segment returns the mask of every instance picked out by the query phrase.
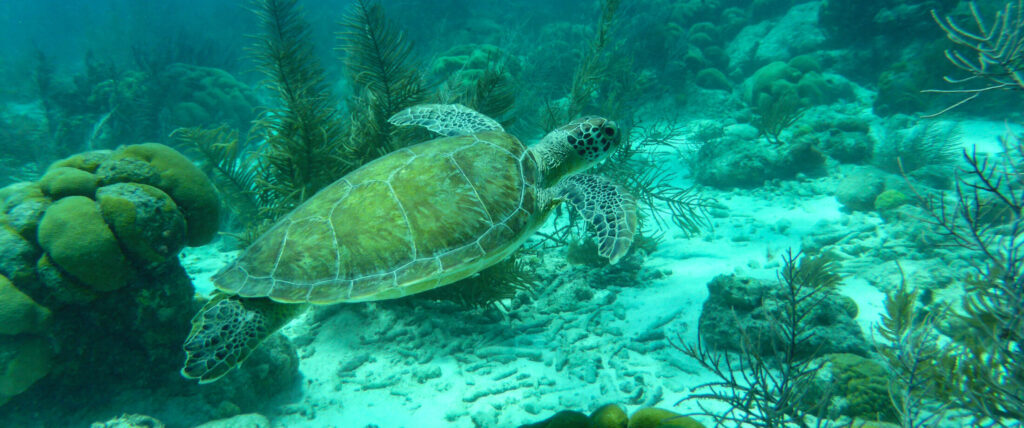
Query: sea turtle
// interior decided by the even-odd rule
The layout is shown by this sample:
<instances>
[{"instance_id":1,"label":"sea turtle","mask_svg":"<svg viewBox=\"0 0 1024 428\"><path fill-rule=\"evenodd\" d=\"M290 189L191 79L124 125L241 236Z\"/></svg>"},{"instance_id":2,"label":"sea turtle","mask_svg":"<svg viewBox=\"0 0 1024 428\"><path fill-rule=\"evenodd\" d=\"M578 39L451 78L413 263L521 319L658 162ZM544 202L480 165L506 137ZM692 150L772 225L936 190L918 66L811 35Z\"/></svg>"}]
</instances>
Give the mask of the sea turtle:
<instances>
[{"instance_id":1,"label":"sea turtle","mask_svg":"<svg viewBox=\"0 0 1024 428\"><path fill-rule=\"evenodd\" d=\"M599 117L580 118L547 134L538 144L528 148L492 119L459 104L430 104L411 107L388 119L394 125L419 125L445 137L403 148L372 161L327 186L288 214L211 279L219 291L192 320L193 327L183 347L187 355L181 374L204 383L216 380L244 361L258 344L311 304L370 301L402 297L449 284L472 275L507 257L543 224L554 207L566 200L588 221L597 236L599 254L615 264L631 245L636 226L635 201L623 188L600 176L579 174L608 156L619 145L621 132L613 122Z\"/></svg>"}]
</instances>

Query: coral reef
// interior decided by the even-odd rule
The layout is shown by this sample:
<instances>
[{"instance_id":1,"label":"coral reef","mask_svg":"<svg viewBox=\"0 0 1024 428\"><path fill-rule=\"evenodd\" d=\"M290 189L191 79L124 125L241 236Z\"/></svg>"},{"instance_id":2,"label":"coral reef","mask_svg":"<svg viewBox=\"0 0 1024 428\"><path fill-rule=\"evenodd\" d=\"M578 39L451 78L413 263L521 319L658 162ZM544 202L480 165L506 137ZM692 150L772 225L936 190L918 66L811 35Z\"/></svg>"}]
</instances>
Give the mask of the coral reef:
<instances>
[{"instance_id":1,"label":"coral reef","mask_svg":"<svg viewBox=\"0 0 1024 428\"><path fill-rule=\"evenodd\" d=\"M255 109L258 103L252 90L225 70L188 64L175 63L162 70L159 76L161 89L164 93L164 102L170 114L164 126L169 129L181 127L210 127L223 124L239 129L247 129L250 123L255 117Z\"/></svg>"},{"instance_id":2,"label":"coral reef","mask_svg":"<svg viewBox=\"0 0 1024 428\"><path fill-rule=\"evenodd\" d=\"M783 348L784 338L770 326L773 321L782 319L781 306L784 291L780 289L776 281L762 281L757 279L720 275L708 283L709 297L702 310L699 327L704 341L710 346L717 349L745 352L768 356ZM856 315L856 305L850 308L848 298L835 295L828 295L817 300L815 305L807 307L805 333L797 354L804 356L815 354L850 353L863 356L869 354L870 348L858 324L852 320ZM744 349L736 339L736 331L745 331L750 342Z\"/></svg>"},{"instance_id":3,"label":"coral reef","mask_svg":"<svg viewBox=\"0 0 1024 428\"><path fill-rule=\"evenodd\" d=\"M4 332L18 340L5 341L5 398L22 392L52 369L61 374L50 382L74 384L92 376L91 371L114 364L127 371L132 365L124 359L110 360L107 353L128 346L140 346L143 363L153 356L157 362L173 355L178 335L182 335L192 309L191 288L175 256L182 247L209 242L217 228L217 196L208 180L185 158L166 146L149 144L81 154L55 163L38 183L20 183L1 189L0 241L5 244L0 255L0 270L4 276L0 284ZM103 333L105 328L138 336L133 340ZM51 351L50 340L58 345Z\"/></svg>"}]
</instances>

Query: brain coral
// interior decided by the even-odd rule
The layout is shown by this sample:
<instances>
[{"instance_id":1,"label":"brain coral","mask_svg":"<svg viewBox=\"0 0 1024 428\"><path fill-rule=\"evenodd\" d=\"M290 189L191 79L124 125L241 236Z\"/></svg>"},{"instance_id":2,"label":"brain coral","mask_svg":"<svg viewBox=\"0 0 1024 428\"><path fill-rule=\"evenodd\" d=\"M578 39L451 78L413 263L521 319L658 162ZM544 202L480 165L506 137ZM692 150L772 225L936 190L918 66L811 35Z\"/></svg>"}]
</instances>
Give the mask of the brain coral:
<instances>
[{"instance_id":1,"label":"brain coral","mask_svg":"<svg viewBox=\"0 0 1024 428\"><path fill-rule=\"evenodd\" d=\"M151 185L165 192L180 208L184 215L187 228L187 245L194 246L206 244L213 239L219 226L219 200L213 185L207 177L188 159L170 147L155 142L121 147L99 165L97 172L103 185L124 182L132 182Z\"/></svg>"},{"instance_id":2,"label":"brain coral","mask_svg":"<svg viewBox=\"0 0 1024 428\"><path fill-rule=\"evenodd\" d=\"M82 196L71 196L56 201L48 208L39 225L38 242L55 263L72 276L97 291L111 291L123 287L131 277L131 267L121 250L116 237L105 222L99 208L93 200Z\"/></svg>"},{"instance_id":3,"label":"brain coral","mask_svg":"<svg viewBox=\"0 0 1024 428\"><path fill-rule=\"evenodd\" d=\"M52 164L40 182L17 183L0 189L0 405L25 392L25 401L39 400L33 394L52 394L51 386L89 384L92 391L98 386L91 376L122 370L144 376L151 367L176 367L181 338L187 331L189 317L194 310L193 289L176 256L183 246L207 243L216 235L220 203L211 183L189 160L169 147L156 144L124 146L114 151L94 151L75 155ZM29 392L30 386L48 375L44 385ZM115 383L107 379L100 383L106 387ZM124 334L110 335L115 330Z\"/></svg>"},{"instance_id":4,"label":"brain coral","mask_svg":"<svg viewBox=\"0 0 1024 428\"><path fill-rule=\"evenodd\" d=\"M129 257L147 266L160 264L178 253L185 244L186 221L184 217L170 196L155 187L137 183L116 183L99 189L95 194L102 216L122 244L123 249Z\"/></svg>"}]
</instances>

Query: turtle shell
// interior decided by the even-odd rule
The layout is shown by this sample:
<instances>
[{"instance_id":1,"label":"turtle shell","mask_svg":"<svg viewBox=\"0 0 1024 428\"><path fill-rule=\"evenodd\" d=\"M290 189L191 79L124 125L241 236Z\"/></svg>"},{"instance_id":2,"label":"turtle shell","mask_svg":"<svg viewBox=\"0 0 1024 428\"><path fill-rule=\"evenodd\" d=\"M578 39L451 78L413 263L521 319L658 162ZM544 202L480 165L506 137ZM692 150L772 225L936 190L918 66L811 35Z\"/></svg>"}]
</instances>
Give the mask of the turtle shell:
<instances>
[{"instance_id":1,"label":"turtle shell","mask_svg":"<svg viewBox=\"0 0 1024 428\"><path fill-rule=\"evenodd\" d=\"M538 208L536 195L539 172L535 159L518 139L504 132L491 131L470 135L440 138L399 150L372 161L338 180L296 208L252 244L238 259L214 276L213 283L221 290L244 297L266 297L285 303L311 302L321 304L396 298L435 288L465 278L507 257L543 223L547 211Z\"/></svg>"}]
</instances>

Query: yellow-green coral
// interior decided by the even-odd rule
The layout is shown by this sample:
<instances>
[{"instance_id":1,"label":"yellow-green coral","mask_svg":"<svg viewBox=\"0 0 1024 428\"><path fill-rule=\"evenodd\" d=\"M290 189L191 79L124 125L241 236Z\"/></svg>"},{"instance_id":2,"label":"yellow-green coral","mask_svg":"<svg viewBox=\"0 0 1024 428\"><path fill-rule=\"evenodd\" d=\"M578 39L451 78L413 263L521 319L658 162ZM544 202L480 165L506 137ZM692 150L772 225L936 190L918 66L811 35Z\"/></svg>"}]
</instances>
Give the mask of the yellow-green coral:
<instances>
[{"instance_id":1,"label":"yellow-green coral","mask_svg":"<svg viewBox=\"0 0 1024 428\"><path fill-rule=\"evenodd\" d=\"M630 417L629 421L628 428L648 428L671 427L700 428L704 428L704 426L692 418L680 415L674 412L657 408L644 408L637 411Z\"/></svg>"},{"instance_id":2,"label":"yellow-green coral","mask_svg":"<svg viewBox=\"0 0 1024 428\"><path fill-rule=\"evenodd\" d=\"M831 387L835 396L843 397L846 405L840 412L844 415L869 420L894 421L896 416L894 407L889 399L888 383L890 379L884 365L876 361L853 354L832 354L827 357L829 364L828 369L832 376Z\"/></svg>"},{"instance_id":3,"label":"yellow-green coral","mask_svg":"<svg viewBox=\"0 0 1024 428\"><path fill-rule=\"evenodd\" d=\"M615 404L607 404L599 408L592 413L590 417L596 428L627 428L628 424L628 417L624 410L619 406Z\"/></svg>"},{"instance_id":4,"label":"yellow-green coral","mask_svg":"<svg viewBox=\"0 0 1024 428\"><path fill-rule=\"evenodd\" d=\"M155 142L121 147L98 169L104 185L120 182L134 182L152 185L167 193L184 213L187 229L187 245L196 246L208 243L215 235L219 225L219 203L217 194L210 180L188 159L173 149Z\"/></svg>"},{"instance_id":5,"label":"yellow-green coral","mask_svg":"<svg viewBox=\"0 0 1024 428\"><path fill-rule=\"evenodd\" d=\"M97 150L76 154L64 159L57 161L50 165L48 169L52 169L64 167L73 168L92 173L94 173L102 163L104 161L109 158L111 151L107 150Z\"/></svg>"},{"instance_id":6,"label":"yellow-green coral","mask_svg":"<svg viewBox=\"0 0 1024 428\"><path fill-rule=\"evenodd\" d=\"M875 198L874 206L877 211L885 211L897 208L909 202L909 198L903 193L897 190L890 189L884 191Z\"/></svg>"},{"instance_id":7,"label":"yellow-green coral","mask_svg":"<svg viewBox=\"0 0 1024 428\"><path fill-rule=\"evenodd\" d=\"M86 171L80 169L68 167L57 167L55 168L50 168L40 180L39 185L41 192L45 195L55 199L75 195L92 197L96 191L98 179L95 175Z\"/></svg>"},{"instance_id":8,"label":"yellow-green coral","mask_svg":"<svg viewBox=\"0 0 1024 428\"><path fill-rule=\"evenodd\" d=\"M55 202L47 209L39 225L38 242L55 263L72 276L97 291L111 291L124 286L130 278L131 269L114 235L105 222L96 203L91 199L81 196L70 196Z\"/></svg>"},{"instance_id":9,"label":"yellow-green coral","mask_svg":"<svg viewBox=\"0 0 1024 428\"><path fill-rule=\"evenodd\" d=\"M47 325L51 315L49 310L39 305L29 297L16 288L6 277L0 275L0 335L12 335L22 333L38 333Z\"/></svg>"}]
</instances>

